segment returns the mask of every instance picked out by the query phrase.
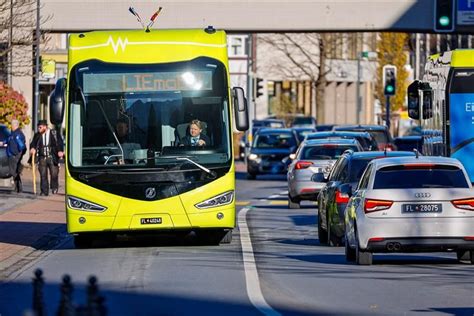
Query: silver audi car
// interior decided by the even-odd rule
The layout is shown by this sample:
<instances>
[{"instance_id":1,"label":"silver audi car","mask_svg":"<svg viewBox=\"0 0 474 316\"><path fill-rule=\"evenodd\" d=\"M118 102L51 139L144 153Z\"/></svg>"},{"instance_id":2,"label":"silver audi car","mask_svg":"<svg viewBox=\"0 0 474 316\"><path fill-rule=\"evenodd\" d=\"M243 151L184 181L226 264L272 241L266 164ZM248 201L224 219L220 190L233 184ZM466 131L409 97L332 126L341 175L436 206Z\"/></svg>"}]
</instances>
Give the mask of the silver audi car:
<instances>
[{"instance_id":1,"label":"silver audi car","mask_svg":"<svg viewBox=\"0 0 474 316\"><path fill-rule=\"evenodd\" d=\"M340 189L351 196L345 211L345 243L347 260L367 265L372 263L373 253L408 252L426 252L449 251L456 252L459 260L474 263L474 192L464 167L457 159L441 157L398 157L372 160L367 167L352 196L349 183Z\"/></svg>"},{"instance_id":2,"label":"silver audi car","mask_svg":"<svg viewBox=\"0 0 474 316\"><path fill-rule=\"evenodd\" d=\"M291 164L289 165L287 174L288 186L288 198L289 208L299 208L301 200L316 200L320 190L327 184L324 182L316 182L311 179L315 173L324 173L328 175L334 163L346 150L363 151L362 145L355 139L344 139L321 139L305 141L299 147Z\"/></svg>"}]
</instances>

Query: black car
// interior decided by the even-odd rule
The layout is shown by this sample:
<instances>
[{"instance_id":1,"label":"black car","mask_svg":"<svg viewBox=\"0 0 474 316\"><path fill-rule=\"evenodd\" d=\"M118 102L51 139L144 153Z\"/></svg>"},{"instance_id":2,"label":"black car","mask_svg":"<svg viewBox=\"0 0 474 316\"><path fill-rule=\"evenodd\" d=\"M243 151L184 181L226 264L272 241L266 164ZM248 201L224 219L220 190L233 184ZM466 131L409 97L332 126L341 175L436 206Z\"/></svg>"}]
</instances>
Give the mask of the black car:
<instances>
[{"instance_id":1,"label":"black car","mask_svg":"<svg viewBox=\"0 0 474 316\"><path fill-rule=\"evenodd\" d=\"M356 187L366 167L371 160L378 158L404 156L414 156L415 152L401 151L388 151L356 152L348 151L341 156L336 162L328 177L328 181L326 185L320 192L318 196L318 236L321 244L327 244L337 246L342 244L342 239L344 235L345 226L344 219L344 212L349 199L349 195L341 193L340 188L343 184L351 184L352 188Z\"/></svg>"},{"instance_id":2,"label":"black car","mask_svg":"<svg viewBox=\"0 0 474 316\"><path fill-rule=\"evenodd\" d=\"M420 153L422 153L423 143L423 138L420 134L420 136L408 136L398 137L394 139L394 143L398 150L407 151L413 151L413 149L417 149Z\"/></svg>"},{"instance_id":3,"label":"black car","mask_svg":"<svg viewBox=\"0 0 474 316\"><path fill-rule=\"evenodd\" d=\"M7 143L8 138L10 134L10 131L6 125L2 124L0 124L0 178L6 179L5 178L10 178L10 171L8 162L8 158L6 153Z\"/></svg>"},{"instance_id":4,"label":"black car","mask_svg":"<svg viewBox=\"0 0 474 316\"><path fill-rule=\"evenodd\" d=\"M262 120L252 120L252 135L255 137L260 128L285 128L285 124L284 120L278 119L264 119Z\"/></svg>"},{"instance_id":5,"label":"black car","mask_svg":"<svg viewBox=\"0 0 474 316\"><path fill-rule=\"evenodd\" d=\"M325 132L318 132L307 134L305 140L317 139L334 138L341 138L354 139L358 140L361 145L365 151L371 151L378 150L378 145L375 139L370 133L366 132L359 132L337 131L327 131Z\"/></svg>"},{"instance_id":6,"label":"black car","mask_svg":"<svg viewBox=\"0 0 474 316\"><path fill-rule=\"evenodd\" d=\"M294 130L287 128L281 129L261 128L253 141L247 160L247 170L249 179L255 179L258 174L286 174L289 162L288 155L295 153L299 144L296 133Z\"/></svg>"},{"instance_id":7,"label":"black car","mask_svg":"<svg viewBox=\"0 0 474 316\"><path fill-rule=\"evenodd\" d=\"M335 131L349 131L364 132L368 132L374 137L377 142L379 150L386 150L384 149L393 150L398 150L394 144L393 139L390 132L386 126L378 125L343 125L341 126L336 126L332 129Z\"/></svg>"}]
</instances>

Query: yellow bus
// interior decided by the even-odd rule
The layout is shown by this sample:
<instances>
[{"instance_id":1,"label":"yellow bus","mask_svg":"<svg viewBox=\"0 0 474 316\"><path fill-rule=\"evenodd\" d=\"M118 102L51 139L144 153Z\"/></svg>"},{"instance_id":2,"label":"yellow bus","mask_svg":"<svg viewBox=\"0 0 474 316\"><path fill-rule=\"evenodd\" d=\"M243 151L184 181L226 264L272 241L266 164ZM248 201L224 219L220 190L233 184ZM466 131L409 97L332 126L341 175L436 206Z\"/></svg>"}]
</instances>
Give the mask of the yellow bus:
<instances>
[{"instance_id":1,"label":"yellow bus","mask_svg":"<svg viewBox=\"0 0 474 316\"><path fill-rule=\"evenodd\" d=\"M472 182L474 183L474 162L472 158L474 153L474 49L458 49L434 55L428 59L425 68L423 79L414 81L408 88L408 113L411 119L419 120L423 135L423 154L428 155L454 157L462 162Z\"/></svg>"},{"instance_id":2,"label":"yellow bus","mask_svg":"<svg viewBox=\"0 0 474 316\"><path fill-rule=\"evenodd\" d=\"M206 242L215 244L231 242L235 219L235 180L232 139L232 128L242 131L248 129L247 105L242 87L229 88L229 75L225 32L209 27L203 30L97 31L69 35L68 78L58 80L50 102L50 119L53 124L61 124L65 112L66 126L66 207L68 232L73 234L76 248L90 247L93 241L108 235L170 231L184 233L193 231ZM190 137L190 122L199 120L200 139L207 140L204 146L192 146L184 140Z\"/></svg>"}]
</instances>

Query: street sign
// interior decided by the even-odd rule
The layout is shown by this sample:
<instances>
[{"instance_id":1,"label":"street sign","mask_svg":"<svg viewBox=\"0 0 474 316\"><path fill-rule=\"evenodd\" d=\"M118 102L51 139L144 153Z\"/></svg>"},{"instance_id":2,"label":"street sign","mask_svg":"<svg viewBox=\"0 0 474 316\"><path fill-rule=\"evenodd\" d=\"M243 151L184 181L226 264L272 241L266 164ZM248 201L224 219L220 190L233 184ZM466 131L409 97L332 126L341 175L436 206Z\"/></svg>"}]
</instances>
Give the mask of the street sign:
<instances>
[{"instance_id":1,"label":"street sign","mask_svg":"<svg viewBox=\"0 0 474 316\"><path fill-rule=\"evenodd\" d=\"M467 26L474 25L474 0L457 0L457 25L465 25Z\"/></svg>"}]
</instances>

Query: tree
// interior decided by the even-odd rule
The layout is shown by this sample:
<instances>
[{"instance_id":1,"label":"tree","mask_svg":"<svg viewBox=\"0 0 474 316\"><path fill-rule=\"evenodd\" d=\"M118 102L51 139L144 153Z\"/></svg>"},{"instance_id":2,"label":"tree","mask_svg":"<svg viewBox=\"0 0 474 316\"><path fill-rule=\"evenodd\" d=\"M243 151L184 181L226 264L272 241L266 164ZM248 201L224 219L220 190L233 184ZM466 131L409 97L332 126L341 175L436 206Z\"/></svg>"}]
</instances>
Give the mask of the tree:
<instances>
[{"instance_id":1,"label":"tree","mask_svg":"<svg viewBox=\"0 0 474 316\"><path fill-rule=\"evenodd\" d=\"M33 59L31 56L31 49L35 42L34 31L36 24L36 20L37 0L0 0L0 79L6 79L8 75L19 76L33 76ZM46 22L51 17L41 17L40 25Z\"/></svg>"},{"instance_id":2,"label":"tree","mask_svg":"<svg viewBox=\"0 0 474 316\"><path fill-rule=\"evenodd\" d=\"M267 58L263 61L265 68L269 69L274 75L287 80L301 81L304 80L311 81L316 95L316 113L311 113L320 118L324 118L324 92L326 81L325 77L328 72L326 69L324 41L325 37L317 33L281 33L277 34L261 34L258 38L259 42L269 46L269 50L263 50L267 53L270 52L275 55ZM287 103L283 99L281 103ZM261 62L259 59L259 66Z\"/></svg>"},{"instance_id":3,"label":"tree","mask_svg":"<svg viewBox=\"0 0 474 316\"><path fill-rule=\"evenodd\" d=\"M26 101L23 96L8 85L4 83L0 82L0 122L2 122L11 128L11 123L12 119L17 119L20 123L20 128L30 123L30 119L28 115L28 105Z\"/></svg>"},{"instance_id":4,"label":"tree","mask_svg":"<svg viewBox=\"0 0 474 316\"><path fill-rule=\"evenodd\" d=\"M390 104L391 111L398 111L403 109L405 105L408 73L405 68L407 61L407 55L408 35L405 33L381 33L377 44L377 48L379 63L377 74L376 97L381 101L383 111L385 112L386 104L386 99L384 95L384 89L382 79L383 74L382 70L383 66L388 64L395 65L397 69L396 82L396 93L394 97L391 97Z\"/></svg>"}]
</instances>

